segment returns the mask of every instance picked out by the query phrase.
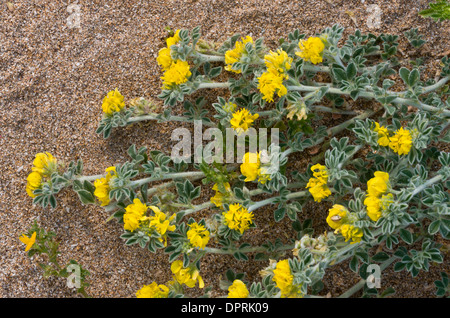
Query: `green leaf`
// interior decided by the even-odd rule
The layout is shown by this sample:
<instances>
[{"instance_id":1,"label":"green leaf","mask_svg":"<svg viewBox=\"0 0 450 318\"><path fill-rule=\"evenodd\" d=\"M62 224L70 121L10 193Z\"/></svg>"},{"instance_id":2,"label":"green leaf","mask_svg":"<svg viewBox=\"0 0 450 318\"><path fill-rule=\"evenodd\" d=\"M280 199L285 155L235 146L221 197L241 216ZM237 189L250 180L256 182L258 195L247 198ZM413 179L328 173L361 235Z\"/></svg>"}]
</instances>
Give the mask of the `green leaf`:
<instances>
[{"instance_id":1,"label":"green leaf","mask_svg":"<svg viewBox=\"0 0 450 318\"><path fill-rule=\"evenodd\" d=\"M91 204L95 203L95 199L92 193L86 190L82 189L81 189L77 191L78 197L79 195L80 201L84 204Z\"/></svg>"},{"instance_id":2,"label":"green leaf","mask_svg":"<svg viewBox=\"0 0 450 318\"><path fill-rule=\"evenodd\" d=\"M410 72L407 68L403 67L401 67L399 71L399 74L402 79L403 80L405 84L409 85L409 80Z\"/></svg>"},{"instance_id":3,"label":"green leaf","mask_svg":"<svg viewBox=\"0 0 450 318\"><path fill-rule=\"evenodd\" d=\"M346 75L347 79L350 80L351 80L356 76L357 72L356 66L355 63L351 63L347 66Z\"/></svg>"},{"instance_id":4,"label":"green leaf","mask_svg":"<svg viewBox=\"0 0 450 318\"><path fill-rule=\"evenodd\" d=\"M397 272L401 271L406 267L406 263L404 263L400 261L396 263L395 263L394 267L394 271Z\"/></svg>"},{"instance_id":5,"label":"green leaf","mask_svg":"<svg viewBox=\"0 0 450 318\"><path fill-rule=\"evenodd\" d=\"M436 220L432 222L428 227L428 233L432 235L436 234L439 230L440 226L440 220Z\"/></svg>"},{"instance_id":6,"label":"green leaf","mask_svg":"<svg viewBox=\"0 0 450 318\"><path fill-rule=\"evenodd\" d=\"M350 262L349 265L350 269L354 272L357 273L358 271L359 262L358 257L354 256L353 257Z\"/></svg>"},{"instance_id":7,"label":"green leaf","mask_svg":"<svg viewBox=\"0 0 450 318\"><path fill-rule=\"evenodd\" d=\"M378 253L372 257L372 260L376 262L383 262L389 259L389 255L387 253L383 252L380 252Z\"/></svg>"},{"instance_id":8,"label":"green leaf","mask_svg":"<svg viewBox=\"0 0 450 318\"><path fill-rule=\"evenodd\" d=\"M276 222L277 222L281 221L284 217L286 213L286 208L284 207L280 207L274 211L274 218Z\"/></svg>"},{"instance_id":9,"label":"green leaf","mask_svg":"<svg viewBox=\"0 0 450 318\"><path fill-rule=\"evenodd\" d=\"M408 85L412 87L416 85L420 77L420 73L419 73L418 69L414 69L414 70L410 72L408 79Z\"/></svg>"},{"instance_id":10,"label":"green leaf","mask_svg":"<svg viewBox=\"0 0 450 318\"><path fill-rule=\"evenodd\" d=\"M413 242L413 236L411 232L405 229L400 229L400 236L404 242L406 242L408 244L412 244Z\"/></svg>"}]
</instances>

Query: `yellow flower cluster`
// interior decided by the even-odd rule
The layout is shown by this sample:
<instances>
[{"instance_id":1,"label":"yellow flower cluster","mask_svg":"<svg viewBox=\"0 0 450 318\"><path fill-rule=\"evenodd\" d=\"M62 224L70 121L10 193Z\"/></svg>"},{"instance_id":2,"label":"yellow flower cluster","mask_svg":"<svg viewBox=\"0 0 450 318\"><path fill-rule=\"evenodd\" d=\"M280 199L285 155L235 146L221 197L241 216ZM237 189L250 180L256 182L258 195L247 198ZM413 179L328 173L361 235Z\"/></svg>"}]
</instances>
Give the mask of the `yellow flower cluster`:
<instances>
[{"instance_id":1,"label":"yellow flower cluster","mask_svg":"<svg viewBox=\"0 0 450 318\"><path fill-rule=\"evenodd\" d=\"M396 131L394 135L390 139L389 147L396 153L400 155L404 155L408 154L411 148L412 144L412 137L410 131L402 127Z\"/></svg>"},{"instance_id":2,"label":"yellow flower cluster","mask_svg":"<svg viewBox=\"0 0 450 318\"><path fill-rule=\"evenodd\" d=\"M101 206L105 206L109 204L110 202L109 193L111 189L110 186L110 180L114 178L116 173L116 169L114 166L110 167L105 170L106 174L106 176L102 178L94 180L94 185L95 189L94 194L101 203Z\"/></svg>"},{"instance_id":3,"label":"yellow flower cluster","mask_svg":"<svg viewBox=\"0 0 450 318\"><path fill-rule=\"evenodd\" d=\"M29 251L35 243L37 234L36 232L33 232L31 236L32 237L28 237L24 234L20 237L19 238L20 241L26 245L25 252Z\"/></svg>"},{"instance_id":4,"label":"yellow flower cluster","mask_svg":"<svg viewBox=\"0 0 450 318\"><path fill-rule=\"evenodd\" d=\"M173 280L165 284L161 284L159 285L155 282L149 285L144 285L140 290L136 292L136 298L167 298L171 289L173 288L177 289L176 284L185 285L190 288L194 288L198 282L198 288L204 288L204 282L202 278L199 273L198 269L193 265L186 268L182 266L184 261L178 260L171 263L171 271L173 275Z\"/></svg>"},{"instance_id":5,"label":"yellow flower cluster","mask_svg":"<svg viewBox=\"0 0 450 318\"><path fill-rule=\"evenodd\" d=\"M362 239L363 235L363 231L359 228L351 224L343 224L336 232L340 232L343 236L346 242L350 240L351 239L352 240L351 244L359 242Z\"/></svg>"},{"instance_id":6,"label":"yellow flower cluster","mask_svg":"<svg viewBox=\"0 0 450 318\"><path fill-rule=\"evenodd\" d=\"M223 203L231 196L231 187L229 183L225 181L224 185L225 189L225 193L222 193L219 189L218 185L216 184L215 183L212 189L212 190L216 191L215 195L209 199L216 207L222 207Z\"/></svg>"},{"instance_id":7,"label":"yellow flower cluster","mask_svg":"<svg viewBox=\"0 0 450 318\"><path fill-rule=\"evenodd\" d=\"M125 208L125 212L123 216L124 225L124 229L128 231L133 232L140 227L140 222L145 221L145 215L147 211L148 207L137 198L135 198L132 203Z\"/></svg>"},{"instance_id":8,"label":"yellow flower cluster","mask_svg":"<svg viewBox=\"0 0 450 318\"><path fill-rule=\"evenodd\" d=\"M228 289L228 294L227 298L247 298L249 294L249 292L245 284L241 280L237 279L235 280L234 280L232 284Z\"/></svg>"},{"instance_id":9,"label":"yellow flower cluster","mask_svg":"<svg viewBox=\"0 0 450 318\"><path fill-rule=\"evenodd\" d=\"M325 46L322 40L318 37L311 37L306 40L300 40L299 43L300 52L295 53L304 60L316 64L323 62L323 53Z\"/></svg>"},{"instance_id":10,"label":"yellow flower cluster","mask_svg":"<svg viewBox=\"0 0 450 318\"><path fill-rule=\"evenodd\" d=\"M141 289L136 292L136 297L139 298L167 298L169 293L169 288L166 286L162 284L158 285L155 281L149 285L144 285Z\"/></svg>"},{"instance_id":11,"label":"yellow flower cluster","mask_svg":"<svg viewBox=\"0 0 450 318\"><path fill-rule=\"evenodd\" d=\"M132 203L125 208L125 213L123 217L124 225L124 229L133 232L138 228L142 228L151 235L151 231L156 231L160 235L159 240L164 242L165 247L167 243L167 232L176 230L176 226L171 224L175 217L175 214L169 217L156 206L148 206L139 200L141 199L135 198ZM147 216L146 213L149 207L153 211L153 215Z\"/></svg>"},{"instance_id":12,"label":"yellow flower cluster","mask_svg":"<svg viewBox=\"0 0 450 318\"><path fill-rule=\"evenodd\" d=\"M269 51L271 52L264 57L266 67L268 71L274 74L281 76L286 79L288 78L287 71L291 68L291 64L293 60L286 52L281 49L278 49L277 52Z\"/></svg>"},{"instance_id":13,"label":"yellow flower cluster","mask_svg":"<svg viewBox=\"0 0 450 318\"><path fill-rule=\"evenodd\" d=\"M360 241L363 236L363 233L361 229L352 225L352 218L350 217L350 213L343 205L336 204L330 209L326 220L329 226L335 230L335 233L341 233L345 240L346 241L352 240L352 244Z\"/></svg>"},{"instance_id":14,"label":"yellow flower cluster","mask_svg":"<svg viewBox=\"0 0 450 318\"><path fill-rule=\"evenodd\" d=\"M124 97L118 90L118 89L113 90L115 91L110 91L104 98L102 104L102 109L104 113L105 114L109 116L113 115L114 112L118 112L122 110L125 106Z\"/></svg>"},{"instance_id":15,"label":"yellow flower cluster","mask_svg":"<svg viewBox=\"0 0 450 318\"><path fill-rule=\"evenodd\" d=\"M300 290L301 286L295 285L293 283L294 278L291 271L288 259L282 260L278 262L273 272L274 275L272 279L276 284L276 286L280 289L282 298L295 298L302 297L302 294Z\"/></svg>"},{"instance_id":16,"label":"yellow flower cluster","mask_svg":"<svg viewBox=\"0 0 450 318\"><path fill-rule=\"evenodd\" d=\"M243 158L243 162L240 167L240 172L246 177L245 182L249 182L253 181L257 179L261 184L265 184L269 179L270 181L270 176L267 172L266 168L262 166L260 158L261 158L261 152L257 153L253 153L247 152Z\"/></svg>"},{"instance_id":17,"label":"yellow flower cluster","mask_svg":"<svg viewBox=\"0 0 450 318\"><path fill-rule=\"evenodd\" d=\"M57 167L57 161L50 153L46 152L46 153L37 153L33 162L32 172L28 175L27 180L26 190L28 195L33 198L37 196L32 192L35 190L41 188L41 185L44 178L50 177L52 173L56 171Z\"/></svg>"},{"instance_id":18,"label":"yellow flower cluster","mask_svg":"<svg viewBox=\"0 0 450 318\"><path fill-rule=\"evenodd\" d=\"M378 133L378 141L377 139L378 144L385 147L388 146L396 153L400 155L405 155L409 153L411 149L412 145L412 136L410 131L402 127L396 131L393 136L390 136L389 130L385 127L376 122L373 130Z\"/></svg>"},{"instance_id":19,"label":"yellow flower cluster","mask_svg":"<svg viewBox=\"0 0 450 318\"><path fill-rule=\"evenodd\" d=\"M265 56L265 62L267 71L262 74L258 79L258 88L263 95L263 99L269 102L273 102L273 97L275 93L280 97L287 94L287 88L283 85L283 81L288 78L287 71L291 68L292 59L283 50L279 49L276 53L271 51L271 53Z\"/></svg>"},{"instance_id":20,"label":"yellow flower cluster","mask_svg":"<svg viewBox=\"0 0 450 318\"><path fill-rule=\"evenodd\" d=\"M167 233L168 231L172 232L176 230L176 226L170 223L175 219L175 214L169 217L164 213L156 206L148 206L153 211L154 215L148 217L149 223L149 228L155 230L161 237L158 239L162 242L164 239L164 246L168 245L167 244Z\"/></svg>"},{"instance_id":21,"label":"yellow flower cluster","mask_svg":"<svg viewBox=\"0 0 450 318\"><path fill-rule=\"evenodd\" d=\"M253 41L252 37L248 36L244 38L243 39L242 37L240 41L236 41L234 49L228 50L225 54L225 70L230 71L236 73L241 73L241 71L232 69L232 65L237 62L240 61L241 57L246 54L246 52L245 47L246 43L253 43Z\"/></svg>"},{"instance_id":22,"label":"yellow flower cluster","mask_svg":"<svg viewBox=\"0 0 450 318\"><path fill-rule=\"evenodd\" d=\"M179 34L180 30L177 30L173 36L166 39L166 47L162 49L158 52L157 63L165 70L169 69L173 61L172 57L171 56L171 47L172 45L176 45L180 40Z\"/></svg>"},{"instance_id":23,"label":"yellow flower cluster","mask_svg":"<svg viewBox=\"0 0 450 318\"><path fill-rule=\"evenodd\" d=\"M287 88L283 84L283 77L274 74L270 72L264 72L258 79L258 88L263 95L263 99L269 102L273 102L273 97L275 93L280 97L287 94Z\"/></svg>"},{"instance_id":24,"label":"yellow flower cluster","mask_svg":"<svg viewBox=\"0 0 450 318\"><path fill-rule=\"evenodd\" d=\"M186 82L191 75L190 69L189 65L187 61L177 60L173 60L171 56L171 46L179 43L180 39L179 33L181 30L177 30L173 36L166 39L167 46L159 51L157 59L157 63L162 67L165 73L161 78L163 82L163 89L169 89L173 86L182 84Z\"/></svg>"},{"instance_id":25,"label":"yellow flower cluster","mask_svg":"<svg viewBox=\"0 0 450 318\"><path fill-rule=\"evenodd\" d=\"M311 171L313 171L313 177L309 179L309 181L306 186L316 202L321 202L321 200L329 196L331 192L327 185L328 179L328 172L326 166L320 164L316 164L311 167Z\"/></svg>"},{"instance_id":26,"label":"yellow flower cluster","mask_svg":"<svg viewBox=\"0 0 450 318\"><path fill-rule=\"evenodd\" d=\"M246 131L251 127L253 122L260 116L257 113L253 115L246 109L244 108L242 109L237 111L233 113L232 118L230 121L231 127L239 134Z\"/></svg>"},{"instance_id":27,"label":"yellow flower cluster","mask_svg":"<svg viewBox=\"0 0 450 318\"><path fill-rule=\"evenodd\" d=\"M206 230L205 226L195 222L188 225L190 229L187 232L187 237L189 240L192 246L196 247L200 249L204 249L206 246L209 240L210 236L210 234L208 230Z\"/></svg>"},{"instance_id":28,"label":"yellow flower cluster","mask_svg":"<svg viewBox=\"0 0 450 318\"><path fill-rule=\"evenodd\" d=\"M195 267L190 267L184 268L182 260L176 260L171 265L171 270L174 275L174 280L180 284L184 284L190 288L194 288L197 282L200 289L204 287L204 282L202 278L199 274L199 270Z\"/></svg>"},{"instance_id":29,"label":"yellow flower cluster","mask_svg":"<svg viewBox=\"0 0 450 318\"><path fill-rule=\"evenodd\" d=\"M374 129L373 130L378 133L378 141L377 139L378 144L385 147L389 145L389 132L387 128L383 126L379 126L381 125L377 122L374 124L376 125Z\"/></svg>"},{"instance_id":30,"label":"yellow flower cluster","mask_svg":"<svg viewBox=\"0 0 450 318\"><path fill-rule=\"evenodd\" d=\"M382 216L382 212L387 208L389 204L393 202L393 194L388 192L390 188L389 178L389 174L385 172L379 171L374 172L374 177L367 182L367 195L364 201L368 215L371 220L376 221Z\"/></svg>"},{"instance_id":31,"label":"yellow flower cluster","mask_svg":"<svg viewBox=\"0 0 450 318\"><path fill-rule=\"evenodd\" d=\"M242 234L245 230L249 228L253 221L254 214L250 212L244 207L237 203L235 204L231 204L228 211L222 213L225 225L227 225L230 229L238 231Z\"/></svg>"},{"instance_id":32,"label":"yellow flower cluster","mask_svg":"<svg viewBox=\"0 0 450 318\"><path fill-rule=\"evenodd\" d=\"M191 75L190 68L188 62L180 60L175 60L171 65L165 72L161 78L163 81L163 89L169 89L173 86L182 84L188 81L188 79Z\"/></svg>"}]
</instances>

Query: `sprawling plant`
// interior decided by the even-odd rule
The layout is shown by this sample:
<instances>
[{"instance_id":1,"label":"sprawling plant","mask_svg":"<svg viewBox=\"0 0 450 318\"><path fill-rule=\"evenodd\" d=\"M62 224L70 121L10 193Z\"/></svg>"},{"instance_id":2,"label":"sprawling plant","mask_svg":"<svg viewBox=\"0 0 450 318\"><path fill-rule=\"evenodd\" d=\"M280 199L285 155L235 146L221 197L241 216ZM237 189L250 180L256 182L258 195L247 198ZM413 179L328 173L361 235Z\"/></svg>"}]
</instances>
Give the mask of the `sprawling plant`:
<instances>
[{"instance_id":1,"label":"sprawling plant","mask_svg":"<svg viewBox=\"0 0 450 318\"><path fill-rule=\"evenodd\" d=\"M249 282L244 274L228 271L220 285L232 297L310 297L318 294L323 287L322 281L326 270L348 259L350 268L361 276L361 281L341 296L348 297L364 287L364 295L378 293L370 270L377 265L381 270L394 263L395 271L407 270L413 277L433 263L443 263L442 242L450 237L449 200L450 154L440 149L450 141L448 130L450 114L448 87L450 76L450 58L442 58L439 78L425 80L423 68L397 57L398 36L389 34L373 35L356 32L343 41L343 28L336 25L308 38L296 30L271 51L262 40L236 34L220 45L201 39L200 28L173 31L156 58L162 70L161 107L156 100L142 98L126 100L117 89L108 93L102 103L103 115L96 132L105 138L111 138L113 129L144 121L193 123L194 138L210 141L184 147L182 156L132 146L128 149L129 161L105 169L101 175L85 176L81 160L66 165L47 153L37 154L28 181L27 190L36 205L56 207L58 191L71 186L83 203L101 205L123 228L122 237L126 245L136 244L154 253L162 249L170 260L173 280L168 282L151 282L136 293L136 297L184 297L193 286L204 288L207 297L210 290L203 281L202 257L208 254L231 255L244 262L251 257L269 263L261 269L261 280ZM246 242L246 234L256 227L255 216L264 207L272 210L275 222L288 218L297 234L286 245L277 237L257 247ZM302 209L309 201L330 206L326 221L330 230L315 237L312 221L302 219ZM308 150L316 155L301 170L291 170L288 159ZM204 97L190 98L195 93L216 89L225 93L209 106ZM405 33L412 46L419 47L425 42L415 29ZM325 116L332 116L340 122L331 127L321 125ZM199 212L209 209L212 213L207 217L199 217ZM181 104L183 108L182 116L172 114ZM445 292L447 279L437 284Z\"/></svg>"}]
</instances>

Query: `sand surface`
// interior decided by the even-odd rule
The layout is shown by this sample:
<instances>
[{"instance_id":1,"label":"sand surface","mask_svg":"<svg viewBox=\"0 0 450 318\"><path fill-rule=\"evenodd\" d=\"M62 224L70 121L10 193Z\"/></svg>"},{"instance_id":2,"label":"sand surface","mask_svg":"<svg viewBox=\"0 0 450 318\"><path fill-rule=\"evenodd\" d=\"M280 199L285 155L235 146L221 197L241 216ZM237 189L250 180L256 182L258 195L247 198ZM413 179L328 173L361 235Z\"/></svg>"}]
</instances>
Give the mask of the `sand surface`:
<instances>
[{"instance_id":1,"label":"sand surface","mask_svg":"<svg viewBox=\"0 0 450 318\"><path fill-rule=\"evenodd\" d=\"M45 209L33 205L25 190L26 181L35 153L47 151L65 162L83 159L86 175L101 174L106 167L128 160L126 151L131 144L157 150L169 150L171 130L181 125L145 123L116 131L106 140L94 133L101 117L101 101L108 91L118 88L127 99L141 96L151 98L159 94L161 71L155 60L158 50L163 47L167 26L172 29L202 27L202 38L220 43L236 32L256 38L263 36L268 47L276 48L278 41L296 28L309 36L337 23L345 27L345 37L359 28L364 32L401 34L415 26L428 42L420 51L428 68L424 76L434 78L439 59L450 51L450 21L441 23L419 17L417 13L427 7L428 0L314 0L232 1L228 0L144 1L133 0L89 1L79 0L80 15L79 28L70 28L67 20L73 12L68 11L69 1L6 0L0 2L0 291L0 297L79 297L67 288L64 279L44 279L35 259L28 258L18 237L36 220L44 228L56 232L60 245L60 264L74 258L91 272L89 294L95 297L134 297L137 290L153 281L164 283L171 279L168 257L162 252L152 254L138 246L126 247L120 237L123 228L115 222L105 222L109 215L100 207L82 205L73 191L69 190L59 193L57 209ZM382 290L390 286L396 288L396 297L434 297L434 283L441 271L449 270L446 258L444 264L431 266L429 273L422 272L414 280L407 272L395 273L387 269L382 276ZM268 265L264 261L237 262L231 257L209 255L202 260L202 273L206 286L213 286L212 298L227 294L218 289L219 278L228 268L245 273L250 281L259 279L258 271ZM287 218L275 226L272 209L258 211L256 221L258 227L246 239L254 245L279 237L286 242L294 234ZM321 294L335 297L360 280L345 263L329 270L324 279L325 288ZM328 230L325 219L329 205L311 203L306 206L300 218L313 218L316 234ZM368 27L369 6L374 4L382 10L381 25L372 29ZM291 167L303 172L308 161L308 153L292 157ZM409 58L411 47L401 39L399 57ZM209 93L208 100L213 101L226 91L217 90ZM364 105L356 103L355 107L361 109ZM201 291L193 290L193 295L199 295ZM207 210L198 217L209 215Z\"/></svg>"}]
</instances>

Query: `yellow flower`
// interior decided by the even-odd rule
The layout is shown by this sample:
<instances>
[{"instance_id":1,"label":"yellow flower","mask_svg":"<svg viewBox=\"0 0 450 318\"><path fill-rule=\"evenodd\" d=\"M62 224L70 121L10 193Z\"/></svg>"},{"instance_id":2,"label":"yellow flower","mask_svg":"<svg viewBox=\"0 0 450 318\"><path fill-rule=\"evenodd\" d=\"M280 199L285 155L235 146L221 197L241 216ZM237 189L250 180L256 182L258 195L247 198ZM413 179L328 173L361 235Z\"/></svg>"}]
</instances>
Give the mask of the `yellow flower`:
<instances>
[{"instance_id":1,"label":"yellow flower","mask_svg":"<svg viewBox=\"0 0 450 318\"><path fill-rule=\"evenodd\" d=\"M195 223L188 224L190 229L187 232L187 237L192 245L201 249L204 249L209 241L210 235L209 231L202 225L195 222Z\"/></svg>"},{"instance_id":2,"label":"yellow flower","mask_svg":"<svg viewBox=\"0 0 450 318\"><path fill-rule=\"evenodd\" d=\"M234 280L232 284L228 289L228 297L226 298L247 298L249 294L249 292L246 286L241 280L237 279L235 280Z\"/></svg>"},{"instance_id":3,"label":"yellow flower","mask_svg":"<svg viewBox=\"0 0 450 318\"><path fill-rule=\"evenodd\" d=\"M26 244L25 252L29 251L35 243L36 239L36 237L37 233L35 232L34 231L29 239L24 233L19 239L22 243Z\"/></svg>"},{"instance_id":4,"label":"yellow flower","mask_svg":"<svg viewBox=\"0 0 450 318\"><path fill-rule=\"evenodd\" d=\"M258 79L258 90L262 93L263 97L262 98L268 102L273 102L273 97L275 93L280 97L287 94L287 88L283 84L284 77L281 75L275 74L271 72L264 72Z\"/></svg>"},{"instance_id":5,"label":"yellow flower","mask_svg":"<svg viewBox=\"0 0 450 318\"><path fill-rule=\"evenodd\" d=\"M188 62L180 60L175 60L165 72L161 78L163 81L163 89L169 89L173 86L182 84L188 81L188 79L191 75L190 68Z\"/></svg>"},{"instance_id":6,"label":"yellow flower","mask_svg":"<svg viewBox=\"0 0 450 318\"><path fill-rule=\"evenodd\" d=\"M46 152L47 153L40 153L36 154L33 164L32 171L40 174L47 177L51 176L51 173L55 171L57 163L57 161L50 153Z\"/></svg>"},{"instance_id":7,"label":"yellow flower","mask_svg":"<svg viewBox=\"0 0 450 318\"><path fill-rule=\"evenodd\" d=\"M224 193L220 192L217 184L214 184L213 188L211 189L216 191L215 196L211 197L210 201L217 207L221 207L223 204L225 199L230 196L231 187L229 183L225 181L224 185L226 192Z\"/></svg>"},{"instance_id":8,"label":"yellow flower","mask_svg":"<svg viewBox=\"0 0 450 318\"><path fill-rule=\"evenodd\" d=\"M171 221L175 218L175 215L168 217L165 213L161 212L159 208L155 206L149 206L149 208L153 211L155 215L148 218L150 222L149 221L149 226L156 229L155 230L163 237L159 239L161 242L164 238L164 245L166 246L167 242L166 235L167 230L171 232L175 231L176 227L175 225L170 225Z\"/></svg>"},{"instance_id":9,"label":"yellow flower","mask_svg":"<svg viewBox=\"0 0 450 318\"><path fill-rule=\"evenodd\" d=\"M380 208L380 199L377 197L372 195L368 195L364 201L364 203L366 206L367 214L371 220L376 222L382 215Z\"/></svg>"},{"instance_id":10,"label":"yellow flower","mask_svg":"<svg viewBox=\"0 0 450 318\"><path fill-rule=\"evenodd\" d=\"M111 91L104 97L102 105L102 109L104 113L110 116L115 112L119 112L120 111L124 108L125 104L124 100L124 96L116 89L117 90Z\"/></svg>"},{"instance_id":11,"label":"yellow flower","mask_svg":"<svg viewBox=\"0 0 450 318\"><path fill-rule=\"evenodd\" d=\"M165 71L170 68L170 67L174 61L171 56L171 47L172 45L176 45L180 40L179 34L179 30L177 30L174 36L166 39L167 47L165 48L160 49L158 53L157 62Z\"/></svg>"},{"instance_id":12,"label":"yellow flower","mask_svg":"<svg viewBox=\"0 0 450 318\"><path fill-rule=\"evenodd\" d=\"M235 204L231 204L228 211L222 213L224 220L224 224L228 226L230 229L238 231L242 234L245 230L249 228L252 222L254 216L252 212L250 212L244 207L237 203Z\"/></svg>"},{"instance_id":13,"label":"yellow flower","mask_svg":"<svg viewBox=\"0 0 450 318\"><path fill-rule=\"evenodd\" d=\"M271 179L271 175L268 173L268 169L261 165L261 152L257 153L252 153L248 152L244 155L240 169L241 173L246 177L245 182L250 182L256 180L262 184L266 182Z\"/></svg>"},{"instance_id":14,"label":"yellow flower","mask_svg":"<svg viewBox=\"0 0 450 318\"><path fill-rule=\"evenodd\" d=\"M313 172L313 176L321 182L323 183L327 183L328 181L328 171L325 165L317 164L311 167L311 171Z\"/></svg>"},{"instance_id":15,"label":"yellow flower","mask_svg":"<svg viewBox=\"0 0 450 318\"><path fill-rule=\"evenodd\" d=\"M308 183L306 187L307 188L309 188L309 191L313 197L315 202L320 202L325 198L332 194L331 193L331 192L327 185L321 182L314 178L311 178Z\"/></svg>"},{"instance_id":16,"label":"yellow flower","mask_svg":"<svg viewBox=\"0 0 450 318\"><path fill-rule=\"evenodd\" d=\"M260 158L259 154L247 152L244 156L243 158L243 162L240 167L240 168L241 173L247 178L243 181L247 182L256 180L258 177L258 173L260 166Z\"/></svg>"},{"instance_id":17,"label":"yellow flower","mask_svg":"<svg viewBox=\"0 0 450 318\"><path fill-rule=\"evenodd\" d=\"M136 297L139 298L167 298L169 293L169 288L166 286L162 284L158 285L155 281L149 285L144 285L141 289L136 292Z\"/></svg>"},{"instance_id":18,"label":"yellow flower","mask_svg":"<svg viewBox=\"0 0 450 318\"><path fill-rule=\"evenodd\" d=\"M306 186L316 202L321 202L321 200L331 195L331 192L327 185L328 179L328 172L326 166L319 164L317 164L311 167L311 171L313 171L313 177L309 179L309 181Z\"/></svg>"},{"instance_id":19,"label":"yellow flower","mask_svg":"<svg viewBox=\"0 0 450 318\"><path fill-rule=\"evenodd\" d=\"M105 170L106 174L107 175L103 178L98 179L94 181L94 185L95 189L94 194L100 201L101 202L101 206L105 206L109 204L110 203L109 194L110 188L109 183L111 179L115 176L115 167L110 167Z\"/></svg>"},{"instance_id":20,"label":"yellow flower","mask_svg":"<svg viewBox=\"0 0 450 318\"><path fill-rule=\"evenodd\" d=\"M241 40L240 41L236 41L235 45L235 49L229 50L225 53L225 70L230 71L236 73L241 73L241 71L239 70L234 70L232 69L232 65L236 62L238 62L243 55L246 54L245 49L246 42L247 43L253 43L253 41L252 37L248 36L245 38L241 38Z\"/></svg>"},{"instance_id":21,"label":"yellow flower","mask_svg":"<svg viewBox=\"0 0 450 318\"><path fill-rule=\"evenodd\" d=\"M343 223L345 223L348 210L344 206L337 204L335 204L329 211L328 218L327 216L326 220L328 224L331 228L336 229L340 227Z\"/></svg>"},{"instance_id":22,"label":"yellow flower","mask_svg":"<svg viewBox=\"0 0 450 318\"><path fill-rule=\"evenodd\" d=\"M179 35L180 31L181 30L176 30L175 35L166 39L166 44L169 49L172 45L174 45L178 44L178 43L181 39Z\"/></svg>"},{"instance_id":23,"label":"yellow flower","mask_svg":"<svg viewBox=\"0 0 450 318\"><path fill-rule=\"evenodd\" d=\"M390 141L389 146L394 152L400 154L398 155L403 155L408 154L411 148L412 144L412 137L410 131L402 127L394 133L396 134L390 138Z\"/></svg>"},{"instance_id":24,"label":"yellow flower","mask_svg":"<svg viewBox=\"0 0 450 318\"><path fill-rule=\"evenodd\" d=\"M286 298L301 297L300 286L293 286L293 276L289 264L289 262L286 258L286 260L279 261L273 271L274 275L272 279L276 284L276 286L280 289L282 298Z\"/></svg>"},{"instance_id":25,"label":"yellow flower","mask_svg":"<svg viewBox=\"0 0 450 318\"><path fill-rule=\"evenodd\" d=\"M126 212L123 216L124 225L124 229L132 232L139 228L140 222L144 219L146 211L147 211L148 207L137 198L135 198L132 204L128 205L125 209Z\"/></svg>"},{"instance_id":26,"label":"yellow flower","mask_svg":"<svg viewBox=\"0 0 450 318\"><path fill-rule=\"evenodd\" d=\"M371 220L376 222L383 215L383 211L387 209L390 204L394 202L392 193L387 193L389 194L383 195L382 194L381 198L369 195L368 195L364 201L364 203L366 206L367 214Z\"/></svg>"},{"instance_id":27,"label":"yellow flower","mask_svg":"<svg viewBox=\"0 0 450 318\"><path fill-rule=\"evenodd\" d=\"M171 51L170 47L168 48L163 48L159 50L157 60L158 65L159 65L165 70L169 69L173 61L172 57L171 56Z\"/></svg>"},{"instance_id":28,"label":"yellow flower","mask_svg":"<svg viewBox=\"0 0 450 318\"><path fill-rule=\"evenodd\" d=\"M374 172L374 177L370 179L367 183L367 187L368 187L367 191L368 195L376 197L378 197L382 194L386 193L388 191L389 183L389 174L385 172L379 171Z\"/></svg>"},{"instance_id":29,"label":"yellow flower","mask_svg":"<svg viewBox=\"0 0 450 318\"><path fill-rule=\"evenodd\" d=\"M26 190L28 195L33 198L37 196L32 192L35 190L40 188L41 187L42 179L42 175L37 172L33 171L28 175L27 180Z\"/></svg>"},{"instance_id":30,"label":"yellow flower","mask_svg":"<svg viewBox=\"0 0 450 318\"><path fill-rule=\"evenodd\" d=\"M196 287L195 286L198 280L199 288L203 288L204 286L204 282L202 278L199 274L199 271L195 268L189 268L191 267L185 268L183 266L183 262L180 260L176 260L178 261L174 261L171 265L171 270L175 277L174 277L176 281L180 284L184 284L190 288Z\"/></svg>"},{"instance_id":31,"label":"yellow flower","mask_svg":"<svg viewBox=\"0 0 450 318\"><path fill-rule=\"evenodd\" d=\"M306 40L300 40L299 43L300 52L296 52L296 56L297 55L306 61L310 61L311 63L316 64L323 62L323 57L322 57L325 46L321 39L318 37L311 37Z\"/></svg>"},{"instance_id":32,"label":"yellow flower","mask_svg":"<svg viewBox=\"0 0 450 318\"><path fill-rule=\"evenodd\" d=\"M292 58L288 56L286 52L278 48L277 52L270 51L270 53L264 57L266 67L268 71L272 73L278 75L282 75L286 80L289 76L285 73L291 68Z\"/></svg>"},{"instance_id":33,"label":"yellow flower","mask_svg":"<svg viewBox=\"0 0 450 318\"><path fill-rule=\"evenodd\" d=\"M389 132L387 128L383 126L379 126L381 125L377 122L375 123L376 127L375 126L374 131L378 133L378 139L377 141L379 145L384 146L388 146L390 142L389 137Z\"/></svg>"},{"instance_id":34,"label":"yellow flower","mask_svg":"<svg viewBox=\"0 0 450 318\"><path fill-rule=\"evenodd\" d=\"M257 113L253 115L246 109L245 108L240 110L233 113L232 118L230 121L231 127L239 134L243 132L247 131L252 124L259 116Z\"/></svg>"},{"instance_id":35,"label":"yellow flower","mask_svg":"<svg viewBox=\"0 0 450 318\"><path fill-rule=\"evenodd\" d=\"M343 225L339 227L336 231L336 232L340 232L343 236L346 242L351 239L352 240L351 244L361 241L363 234L362 230L350 224L343 224Z\"/></svg>"}]
</instances>

